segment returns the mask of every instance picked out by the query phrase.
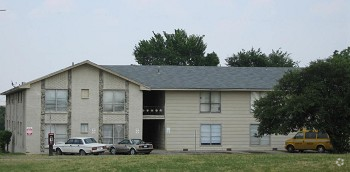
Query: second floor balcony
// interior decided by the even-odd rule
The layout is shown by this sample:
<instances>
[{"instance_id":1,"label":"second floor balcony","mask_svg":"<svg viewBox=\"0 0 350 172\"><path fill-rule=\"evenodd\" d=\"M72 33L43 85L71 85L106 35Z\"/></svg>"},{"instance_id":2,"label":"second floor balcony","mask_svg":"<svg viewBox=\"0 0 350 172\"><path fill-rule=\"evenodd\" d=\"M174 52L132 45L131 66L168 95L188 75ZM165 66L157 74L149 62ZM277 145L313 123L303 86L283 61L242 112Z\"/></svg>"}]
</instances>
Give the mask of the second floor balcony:
<instances>
[{"instance_id":1,"label":"second floor balcony","mask_svg":"<svg viewBox=\"0 0 350 172\"><path fill-rule=\"evenodd\" d=\"M144 106L143 109L143 115L162 115L166 114L164 112L164 106Z\"/></svg>"}]
</instances>

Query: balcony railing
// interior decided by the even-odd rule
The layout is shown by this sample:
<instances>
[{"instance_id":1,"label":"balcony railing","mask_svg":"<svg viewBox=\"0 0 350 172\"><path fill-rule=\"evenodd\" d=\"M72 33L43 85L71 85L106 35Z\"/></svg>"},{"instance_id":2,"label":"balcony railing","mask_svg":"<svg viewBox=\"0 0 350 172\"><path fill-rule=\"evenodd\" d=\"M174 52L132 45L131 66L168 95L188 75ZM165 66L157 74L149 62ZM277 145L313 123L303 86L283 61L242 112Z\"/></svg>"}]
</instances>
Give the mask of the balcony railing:
<instances>
[{"instance_id":1,"label":"balcony railing","mask_svg":"<svg viewBox=\"0 0 350 172\"><path fill-rule=\"evenodd\" d=\"M164 115L164 106L144 106L143 109L143 115Z\"/></svg>"}]
</instances>

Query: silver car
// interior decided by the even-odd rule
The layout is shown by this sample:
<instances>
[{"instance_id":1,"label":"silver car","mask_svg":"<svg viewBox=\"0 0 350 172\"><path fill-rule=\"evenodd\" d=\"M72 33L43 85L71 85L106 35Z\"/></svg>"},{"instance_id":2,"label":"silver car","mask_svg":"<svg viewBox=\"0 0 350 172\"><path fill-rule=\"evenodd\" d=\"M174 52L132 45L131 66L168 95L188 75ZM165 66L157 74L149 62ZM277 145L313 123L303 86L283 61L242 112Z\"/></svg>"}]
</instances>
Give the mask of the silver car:
<instances>
[{"instance_id":1,"label":"silver car","mask_svg":"<svg viewBox=\"0 0 350 172\"><path fill-rule=\"evenodd\" d=\"M138 153L151 154L149 153L153 150L153 146L151 143L147 143L140 139L125 139L123 140L117 144L112 145L109 147L110 153L114 155L117 154L128 154L133 155Z\"/></svg>"}]
</instances>

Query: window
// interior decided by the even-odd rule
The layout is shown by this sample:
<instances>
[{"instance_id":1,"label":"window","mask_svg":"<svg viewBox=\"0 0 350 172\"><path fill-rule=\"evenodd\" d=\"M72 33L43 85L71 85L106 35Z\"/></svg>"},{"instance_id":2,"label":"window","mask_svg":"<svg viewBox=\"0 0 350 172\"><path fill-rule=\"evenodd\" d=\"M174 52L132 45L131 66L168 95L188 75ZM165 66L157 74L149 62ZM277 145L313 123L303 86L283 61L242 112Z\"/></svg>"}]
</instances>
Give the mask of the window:
<instances>
[{"instance_id":1,"label":"window","mask_svg":"<svg viewBox=\"0 0 350 172\"><path fill-rule=\"evenodd\" d=\"M54 138L55 144L59 142L66 142L67 140L67 125L65 124L46 124L45 131L45 144L48 145L48 133L54 133Z\"/></svg>"},{"instance_id":2,"label":"window","mask_svg":"<svg viewBox=\"0 0 350 172\"><path fill-rule=\"evenodd\" d=\"M265 135L261 137L258 136L258 124L251 124L250 127L250 145L263 146L270 145L270 137L269 135Z\"/></svg>"},{"instance_id":3,"label":"window","mask_svg":"<svg viewBox=\"0 0 350 172\"><path fill-rule=\"evenodd\" d=\"M84 142L87 144L96 143L98 142L93 138L87 138L85 140L84 138Z\"/></svg>"},{"instance_id":4,"label":"window","mask_svg":"<svg viewBox=\"0 0 350 172\"><path fill-rule=\"evenodd\" d=\"M74 142L73 144L83 144L83 143L82 139L74 139L73 143Z\"/></svg>"},{"instance_id":5,"label":"window","mask_svg":"<svg viewBox=\"0 0 350 172\"><path fill-rule=\"evenodd\" d=\"M201 127L201 145L221 145L221 125L219 124L202 124Z\"/></svg>"},{"instance_id":6,"label":"window","mask_svg":"<svg viewBox=\"0 0 350 172\"><path fill-rule=\"evenodd\" d=\"M305 134L305 138L308 139L316 139L316 132L306 132Z\"/></svg>"},{"instance_id":7,"label":"window","mask_svg":"<svg viewBox=\"0 0 350 172\"><path fill-rule=\"evenodd\" d=\"M19 133L21 135L23 135L23 127L22 122L20 122Z\"/></svg>"},{"instance_id":8,"label":"window","mask_svg":"<svg viewBox=\"0 0 350 172\"><path fill-rule=\"evenodd\" d=\"M327 139L328 138L328 134L324 132L318 132L317 138L320 139Z\"/></svg>"},{"instance_id":9,"label":"window","mask_svg":"<svg viewBox=\"0 0 350 172\"><path fill-rule=\"evenodd\" d=\"M221 99L220 92L201 92L200 95L200 112L216 112L216 113L221 111Z\"/></svg>"},{"instance_id":10,"label":"window","mask_svg":"<svg viewBox=\"0 0 350 172\"><path fill-rule=\"evenodd\" d=\"M46 90L45 97L45 110L48 112L52 111L55 112L65 112L67 111L68 99L68 91L66 90Z\"/></svg>"},{"instance_id":11,"label":"window","mask_svg":"<svg viewBox=\"0 0 350 172\"><path fill-rule=\"evenodd\" d=\"M81 123L81 133L86 133L84 134L88 133L89 129L88 131L88 123Z\"/></svg>"},{"instance_id":12,"label":"window","mask_svg":"<svg viewBox=\"0 0 350 172\"><path fill-rule=\"evenodd\" d=\"M302 132L298 132L295 136L294 138L297 139L304 139L304 133Z\"/></svg>"},{"instance_id":13,"label":"window","mask_svg":"<svg viewBox=\"0 0 350 172\"><path fill-rule=\"evenodd\" d=\"M125 91L104 91L103 94L103 111L106 112L117 112L124 111L125 97Z\"/></svg>"},{"instance_id":14,"label":"window","mask_svg":"<svg viewBox=\"0 0 350 172\"><path fill-rule=\"evenodd\" d=\"M115 144L119 142L124 139L125 133L125 125L123 124L104 124L103 127L103 143L108 144Z\"/></svg>"},{"instance_id":15,"label":"window","mask_svg":"<svg viewBox=\"0 0 350 172\"><path fill-rule=\"evenodd\" d=\"M81 98L84 99L89 99L89 89L82 89L81 92Z\"/></svg>"},{"instance_id":16,"label":"window","mask_svg":"<svg viewBox=\"0 0 350 172\"><path fill-rule=\"evenodd\" d=\"M250 107L252 113L254 110L254 103L255 101L260 99L260 98L265 96L267 94L263 92L251 92Z\"/></svg>"}]
</instances>

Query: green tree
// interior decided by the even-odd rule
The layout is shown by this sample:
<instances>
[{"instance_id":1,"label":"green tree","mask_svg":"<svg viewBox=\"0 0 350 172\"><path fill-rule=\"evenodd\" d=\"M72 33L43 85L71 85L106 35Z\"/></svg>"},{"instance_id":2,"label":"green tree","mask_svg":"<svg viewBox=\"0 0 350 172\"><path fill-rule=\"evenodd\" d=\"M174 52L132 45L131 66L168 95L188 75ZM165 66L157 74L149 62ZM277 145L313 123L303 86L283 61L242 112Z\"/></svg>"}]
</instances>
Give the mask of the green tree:
<instances>
[{"instance_id":1,"label":"green tree","mask_svg":"<svg viewBox=\"0 0 350 172\"><path fill-rule=\"evenodd\" d=\"M4 106L0 106L0 131L5 129L5 107Z\"/></svg>"},{"instance_id":2,"label":"green tree","mask_svg":"<svg viewBox=\"0 0 350 172\"><path fill-rule=\"evenodd\" d=\"M298 67L298 63L293 61L290 57L290 56L291 55L286 52L284 52L279 49L276 51L272 50L272 52L267 56L268 60L268 67Z\"/></svg>"},{"instance_id":3,"label":"green tree","mask_svg":"<svg viewBox=\"0 0 350 172\"><path fill-rule=\"evenodd\" d=\"M179 65L202 66L217 66L219 63L219 59L215 53L215 52L205 55L205 51L207 47L203 41L204 35L200 36L194 35L188 35L185 31L180 29L176 29L174 34L169 34L163 31L164 37L162 34L153 32L153 37L149 40L141 40L135 48L133 53L135 57L137 63L143 65Z\"/></svg>"},{"instance_id":4,"label":"green tree","mask_svg":"<svg viewBox=\"0 0 350 172\"><path fill-rule=\"evenodd\" d=\"M244 49L239 52L231 57L226 58L225 61L227 62L227 66L238 67L298 67L297 62L295 62L290 58L288 53L284 52L279 49L276 51L272 50L272 52L268 55L264 54L266 53L261 52L260 48L256 51L253 47L251 50L245 51Z\"/></svg>"},{"instance_id":5,"label":"green tree","mask_svg":"<svg viewBox=\"0 0 350 172\"><path fill-rule=\"evenodd\" d=\"M330 136L331 142L334 148L334 152L339 153L350 152L350 59L350 47L340 52L336 51L330 58L323 60L319 60L311 63L310 66L302 69L295 69L286 73L274 88L272 92L268 92L266 96L255 102L254 116L259 123L259 135L268 134L287 134L305 128L313 128L318 130L327 132Z\"/></svg>"},{"instance_id":6,"label":"green tree","mask_svg":"<svg viewBox=\"0 0 350 172\"><path fill-rule=\"evenodd\" d=\"M1 131L0 132L0 148L2 152L5 152L5 146L7 151L8 153L8 146L11 140L12 134L13 133L7 130L3 130Z\"/></svg>"}]
</instances>

